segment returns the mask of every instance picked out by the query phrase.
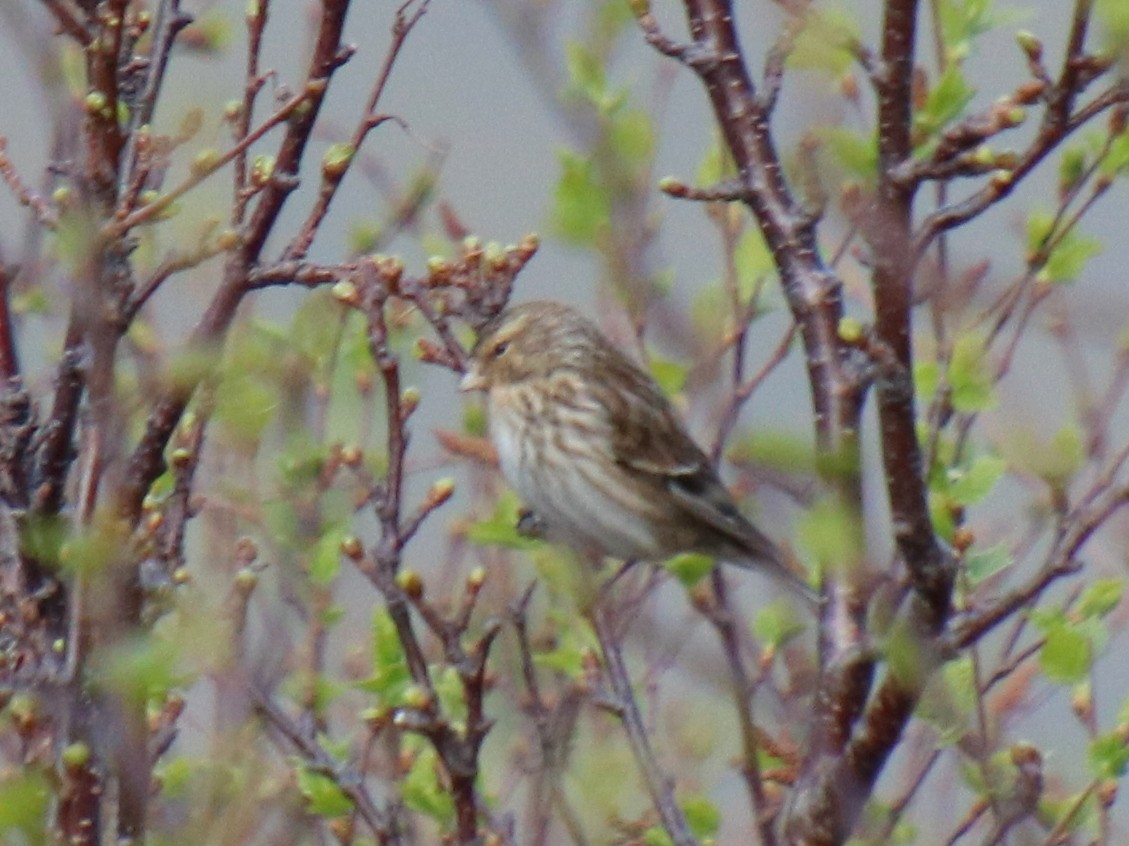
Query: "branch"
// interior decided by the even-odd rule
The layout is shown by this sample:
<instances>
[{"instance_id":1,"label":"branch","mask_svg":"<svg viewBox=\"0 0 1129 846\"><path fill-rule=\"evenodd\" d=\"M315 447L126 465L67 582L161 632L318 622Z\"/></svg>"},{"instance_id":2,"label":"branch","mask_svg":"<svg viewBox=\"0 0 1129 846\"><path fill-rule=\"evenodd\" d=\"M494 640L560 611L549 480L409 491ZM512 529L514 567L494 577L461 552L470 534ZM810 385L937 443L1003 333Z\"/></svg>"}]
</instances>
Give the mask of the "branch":
<instances>
[{"instance_id":1,"label":"branch","mask_svg":"<svg viewBox=\"0 0 1129 846\"><path fill-rule=\"evenodd\" d=\"M649 795L666 831L676 846L697 846L697 841L689 829L684 813L675 799L673 782L659 765L652 750L649 736L637 703L619 642L619 637L609 619L607 608L597 606L592 613L592 620L604 658L604 668L615 696L615 709L623 725Z\"/></svg>"},{"instance_id":2,"label":"branch","mask_svg":"<svg viewBox=\"0 0 1129 846\"><path fill-rule=\"evenodd\" d=\"M419 0L417 6L408 17L405 12L418 0L405 0L397 10L392 28L392 39L363 115L347 144L348 153L339 162L323 164L322 181L318 196L305 222L282 256L283 260L304 259L337 191L369 132L390 118L376 113L377 108L385 89L393 67L411 31L427 11L430 0Z\"/></svg>"}]
</instances>

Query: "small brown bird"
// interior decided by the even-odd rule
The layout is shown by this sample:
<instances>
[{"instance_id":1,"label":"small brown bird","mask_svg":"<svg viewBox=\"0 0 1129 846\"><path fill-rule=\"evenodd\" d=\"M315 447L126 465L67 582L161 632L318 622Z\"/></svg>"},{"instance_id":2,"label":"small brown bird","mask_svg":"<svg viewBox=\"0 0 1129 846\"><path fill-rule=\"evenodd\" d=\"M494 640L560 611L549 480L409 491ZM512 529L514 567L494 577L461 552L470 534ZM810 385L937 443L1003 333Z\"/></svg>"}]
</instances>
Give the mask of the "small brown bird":
<instances>
[{"instance_id":1,"label":"small brown bird","mask_svg":"<svg viewBox=\"0 0 1129 846\"><path fill-rule=\"evenodd\" d=\"M692 441L654 380L611 344L593 323L566 305L540 300L511 307L483 326L460 389L486 391L490 433L505 477L533 511L539 528L550 540L562 542L587 555L660 561L682 552L701 552L747 568L757 564L812 599L813 590L788 568L781 551L740 513L706 454Z\"/></svg>"}]
</instances>

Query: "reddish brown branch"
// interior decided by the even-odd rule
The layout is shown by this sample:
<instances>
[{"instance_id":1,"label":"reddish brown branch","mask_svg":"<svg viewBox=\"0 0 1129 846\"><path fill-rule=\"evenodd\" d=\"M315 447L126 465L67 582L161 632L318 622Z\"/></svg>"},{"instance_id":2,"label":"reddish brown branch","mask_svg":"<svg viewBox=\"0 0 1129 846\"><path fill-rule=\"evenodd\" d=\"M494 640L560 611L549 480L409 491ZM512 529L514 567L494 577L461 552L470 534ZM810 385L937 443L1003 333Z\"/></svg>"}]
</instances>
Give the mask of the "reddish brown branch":
<instances>
[{"instance_id":1,"label":"reddish brown branch","mask_svg":"<svg viewBox=\"0 0 1129 846\"><path fill-rule=\"evenodd\" d=\"M376 110L386 87L393 67L411 31L427 11L430 0L405 0L396 12L392 29L392 39L364 112L347 144L348 153L331 166L323 166L321 184L318 195L306 220L282 256L283 260L304 259L315 236L343 179L357 156L366 137L372 130L389 118L378 114ZM408 9L416 5L409 16Z\"/></svg>"}]
</instances>

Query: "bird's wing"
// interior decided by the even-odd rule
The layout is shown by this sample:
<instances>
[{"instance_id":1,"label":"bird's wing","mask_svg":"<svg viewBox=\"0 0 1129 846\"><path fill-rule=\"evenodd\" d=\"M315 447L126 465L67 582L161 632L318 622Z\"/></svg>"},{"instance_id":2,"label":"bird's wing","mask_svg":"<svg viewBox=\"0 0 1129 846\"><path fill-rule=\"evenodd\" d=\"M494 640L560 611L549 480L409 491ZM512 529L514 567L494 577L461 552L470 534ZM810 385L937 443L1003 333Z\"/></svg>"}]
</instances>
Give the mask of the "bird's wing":
<instances>
[{"instance_id":1,"label":"bird's wing","mask_svg":"<svg viewBox=\"0 0 1129 846\"><path fill-rule=\"evenodd\" d=\"M612 440L615 461L637 472L654 477L661 482L685 510L732 541L735 548L754 558L766 561L779 561L779 553L774 544L741 514L730 495L718 478L710 459L686 433L666 398L645 374L638 373L632 391L620 397L621 406L611 417L615 423Z\"/></svg>"}]
</instances>

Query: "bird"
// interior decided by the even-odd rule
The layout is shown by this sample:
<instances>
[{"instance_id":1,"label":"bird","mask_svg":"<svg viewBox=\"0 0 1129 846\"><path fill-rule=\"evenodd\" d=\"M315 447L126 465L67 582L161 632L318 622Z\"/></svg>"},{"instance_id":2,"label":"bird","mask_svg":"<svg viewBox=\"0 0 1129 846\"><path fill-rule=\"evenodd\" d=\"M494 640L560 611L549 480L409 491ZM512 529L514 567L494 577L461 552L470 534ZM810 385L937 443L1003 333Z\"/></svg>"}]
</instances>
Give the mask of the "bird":
<instances>
[{"instance_id":1,"label":"bird","mask_svg":"<svg viewBox=\"0 0 1129 846\"><path fill-rule=\"evenodd\" d=\"M817 601L813 589L791 569L782 550L742 514L707 454L690 437L673 407L651 376L616 347L591 320L569 305L552 301L531 301L506 308L481 327L465 368L460 390L485 392L489 436L496 450L502 475L528 506L525 519L547 540L565 544L587 557L660 562L682 552L698 552L741 567L763 569L810 601Z\"/></svg>"}]
</instances>

